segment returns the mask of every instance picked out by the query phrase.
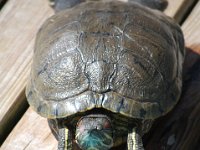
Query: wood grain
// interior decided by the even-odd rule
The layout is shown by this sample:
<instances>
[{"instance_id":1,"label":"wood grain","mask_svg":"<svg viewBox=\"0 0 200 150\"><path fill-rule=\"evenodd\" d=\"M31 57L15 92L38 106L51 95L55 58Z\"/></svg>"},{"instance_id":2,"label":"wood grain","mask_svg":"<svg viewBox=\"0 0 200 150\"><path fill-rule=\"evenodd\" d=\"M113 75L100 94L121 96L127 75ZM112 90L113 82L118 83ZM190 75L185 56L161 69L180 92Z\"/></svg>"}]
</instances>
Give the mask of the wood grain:
<instances>
[{"instance_id":1,"label":"wood grain","mask_svg":"<svg viewBox=\"0 0 200 150\"><path fill-rule=\"evenodd\" d=\"M5 135L12 123L20 112L22 110L24 110L27 105L26 100L25 102L24 88L26 84L27 77L29 76L29 73L32 55L35 35L39 28L46 18L53 14L53 12L48 5L47 1L42 0L9 0L6 4L1 11L0 16L0 83L1 81L0 88L0 134L1 140Z\"/></svg>"},{"instance_id":2,"label":"wood grain","mask_svg":"<svg viewBox=\"0 0 200 150\"><path fill-rule=\"evenodd\" d=\"M169 4L168 2L168 6L164 12L171 17L173 17L176 21L180 23L185 15L193 4L197 1L195 0L168 0Z\"/></svg>"},{"instance_id":3,"label":"wood grain","mask_svg":"<svg viewBox=\"0 0 200 150\"><path fill-rule=\"evenodd\" d=\"M200 54L200 14L199 16L200 12L200 1L199 1L194 8L192 12L188 17L186 21L184 22L182 26L182 30L183 30L186 41L186 46L190 48L199 54Z\"/></svg>"},{"instance_id":4,"label":"wood grain","mask_svg":"<svg viewBox=\"0 0 200 150\"><path fill-rule=\"evenodd\" d=\"M14 129L12 133L14 133L15 136L9 136L9 137L2 146L1 149L4 150L50 150L56 150L57 148L56 144L57 142L53 136L52 135L49 128L48 129L48 125L47 120L41 117L37 114L32 109L28 109L28 110L20 121L17 126L18 127Z\"/></svg>"},{"instance_id":5,"label":"wood grain","mask_svg":"<svg viewBox=\"0 0 200 150\"><path fill-rule=\"evenodd\" d=\"M35 0L18 0L17 2L14 0L10 0L3 9L0 15L0 35L0 48L1 46L0 55L0 82L1 80L0 88L1 92L0 99L0 134L2 134L11 120L14 118L20 108L20 104L24 101L23 97L20 101L19 95L24 96L24 92L23 91L26 83L26 79L29 75L30 64L32 55L34 39L36 33L39 27L45 19L53 13L51 9L48 6L47 1ZM12 149L18 150L27 149L32 150L41 148L42 149L56 149L57 144L55 140L51 134L45 119L40 117L35 113L29 109L28 110L23 117L16 126L4 143L1 148L9 150ZM186 0L175 1L169 0L169 8L165 12L170 16L176 16L177 12L181 12L183 2L186 2ZM190 41L190 32L198 29L190 29L189 26L190 24L185 22L183 26L184 32L187 38L185 38L189 41L187 45L191 46ZM28 140L23 140L26 136ZM198 44L198 40L197 40L196 44Z\"/></svg>"}]
</instances>

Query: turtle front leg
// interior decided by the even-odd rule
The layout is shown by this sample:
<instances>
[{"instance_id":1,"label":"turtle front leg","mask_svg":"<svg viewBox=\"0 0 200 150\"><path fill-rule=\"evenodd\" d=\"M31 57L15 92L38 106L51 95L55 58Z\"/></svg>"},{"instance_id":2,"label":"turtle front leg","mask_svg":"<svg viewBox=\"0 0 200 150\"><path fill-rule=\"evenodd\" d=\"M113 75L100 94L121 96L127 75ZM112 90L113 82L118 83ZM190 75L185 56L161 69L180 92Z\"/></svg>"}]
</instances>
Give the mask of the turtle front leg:
<instances>
[{"instance_id":1,"label":"turtle front leg","mask_svg":"<svg viewBox=\"0 0 200 150\"><path fill-rule=\"evenodd\" d=\"M53 7L56 12L58 12L66 9L71 8L76 5L84 1L85 0L48 0L50 1L50 5Z\"/></svg>"},{"instance_id":2,"label":"turtle front leg","mask_svg":"<svg viewBox=\"0 0 200 150\"><path fill-rule=\"evenodd\" d=\"M132 2L131 1L139 3L142 5L155 9L157 9L161 11L165 10L165 9L168 5L168 1L166 0L128 0L128 1Z\"/></svg>"},{"instance_id":3,"label":"turtle front leg","mask_svg":"<svg viewBox=\"0 0 200 150\"><path fill-rule=\"evenodd\" d=\"M73 148L72 143L72 139L70 133L70 131L66 128L61 128L63 129L59 129L58 145L58 150L72 150L72 146Z\"/></svg>"},{"instance_id":4,"label":"turtle front leg","mask_svg":"<svg viewBox=\"0 0 200 150\"><path fill-rule=\"evenodd\" d=\"M136 132L136 128L134 128L128 133L127 144L127 150L144 150L141 136Z\"/></svg>"}]
</instances>

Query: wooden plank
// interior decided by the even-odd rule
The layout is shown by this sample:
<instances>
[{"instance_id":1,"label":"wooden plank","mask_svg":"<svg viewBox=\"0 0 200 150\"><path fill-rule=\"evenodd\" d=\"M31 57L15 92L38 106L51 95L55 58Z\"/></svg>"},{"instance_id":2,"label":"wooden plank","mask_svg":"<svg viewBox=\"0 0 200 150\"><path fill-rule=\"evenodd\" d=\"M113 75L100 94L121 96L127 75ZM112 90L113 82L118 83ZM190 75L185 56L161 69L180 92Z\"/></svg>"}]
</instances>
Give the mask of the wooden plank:
<instances>
[{"instance_id":1,"label":"wooden plank","mask_svg":"<svg viewBox=\"0 0 200 150\"><path fill-rule=\"evenodd\" d=\"M46 143L47 145L50 143L54 144L54 146L49 147L49 149L57 147L56 146L56 141L48 141L48 139L44 141L43 135L46 136L47 134L51 137L53 138L53 136L51 135L49 130L46 130L47 129L48 129L47 123L43 128L45 128L45 130L46 131L41 130L41 124L45 124L46 121L47 120L38 116L40 119L34 121L30 123L30 119L28 120L26 116L32 117L33 116L28 114L33 113L31 110L28 110L25 114L24 116L17 125L13 131L6 140L4 144L2 145L2 149L9 149L11 148L10 146L12 145L12 149L15 148L13 149L20 150L25 148L23 147L27 145L29 146L26 148L25 149L34 149L34 147L38 149L39 146L37 145L40 145L41 149L46 149ZM24 142L23 144L19 141L22 139L17 137L19 137L26 133L26 132L30 132L32 137L32 140L28 141L22 141ZM32 128L28 128L28 130L24 130L23 132L18 132L22 129L24 129L28 127L28 126L32 126ZM38 141L39 141L40 139L41 143L33 142L31 142L35 140ZM176 5L177 9L179 8L179 5ZM170 15L175 16L172 12ZM41 138L37 137L39 136L43 136ZM174 1L170 0L170 3ZM37 132L38 129L41 132ZM174 5L170 7L175 7ZM16 146L16 143L20 143L18 144ZM176 13L176 11L173 12ZM44 145L42 144L43 142L44 144ZM47 5L46 3L45 5ZM20 146L21 145L23 146Z\"/></svg>"},{"instance_id":2,"label":"wooden plank","mask_svg":"<svg viewBox=\"0 0 200 150\"><path fill-rule=\"evenodd\" d=\"M200 14L199 16L200 12L200 3L199 1L193 10L191 14L183 24L182 27L186 41L186 46L190 48L199 54L200 54Z\"/></svg>"},{"instance_id":3,"label":"wooden plank","mask_svg":"<svg viewBox=\"0 0 200 150\"><path fill-rule=\"evenodd\" d=\"M197 1L195 0L168 0L168 6L164 12L171 17L173 17L177 22L181 22L184 16L187 12L190 7Z\"/></svg>"},{"instance_id":4,"label":"wooden plank","mask_svg":"<svg viewBox=\"0 0 200 150\"><path fill-rule=\"evenodd\" d=\"M200 149L200 116L200 91L199 93L200 85L200 37L199 39L200 31L200 1L199 1L187 19L183 24L182 27L185 37L187 49L187 53L184 64L184 81L183 92L180 100L177 106L166 116L157 120L154 125L151 131L146 137L146 149L149 150L153 149L156 150L164 149L167 150L178 150L176 149L185 150L190 150L188 149L195 150Z\"/></svg>"},{"instance_id":5,"label":"wooden plank","mask_svg":"<svg viewBox=\"0 0 200 150\"><path fill-rule=\"evenodd\" d=\"M168 2L168 6L164 12L168 15L172 17L174 17L177 13L177 11L179 11L181 6L184 2L185 1L187 0L180 0L176 1L178 0L172 0L174 1L171 0L169 1Z\"/></svg>"},{"instance_id":6,"label":"wooden plank","mask_svg":"<svg viewBox=\"0 0 200 150\"><path fill-rule=\"evenodd\" d=\"M14 129L12 133L16 134L14 135L16 136L9 136L9 137L2 146L1 149L2 150L48 150L56 150L57 148L56 144L57 142L53 136L52 135L49 128L48 129L48 124L46 119L41 117L37 114L32 109L28 109L28 110L24 116L20 121L17 126L18 127Z\"/></svg>"},{"instance_id":7,"label":"wooden plank","mask_svg":"<svg viewBox=\"0 0 200 150\"><path fill-rule=\"evenodd\" d=\"M20 111L24 110L27 105L26 100L25 102L24 88L26 84L27 77L29 76L30 64L32 56L35 35L39 28L46 18L54 13L48 5L47 1L35 0L9 0L6 4L1 11L0 16L0 78L1 83L0 86L0 133L1 141L9 129L12 123L16 116Z\"/></svg>"}]
</instances>

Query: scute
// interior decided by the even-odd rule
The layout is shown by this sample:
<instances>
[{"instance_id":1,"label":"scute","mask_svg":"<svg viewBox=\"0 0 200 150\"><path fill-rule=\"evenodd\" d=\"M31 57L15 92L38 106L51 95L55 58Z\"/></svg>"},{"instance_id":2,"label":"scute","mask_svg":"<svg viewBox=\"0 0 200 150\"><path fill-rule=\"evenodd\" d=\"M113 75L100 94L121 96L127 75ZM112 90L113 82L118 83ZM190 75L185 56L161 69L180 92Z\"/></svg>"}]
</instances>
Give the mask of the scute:
<instances>
[{"instance_id":1,"label":"scute","mask_svg":"<svg viewBox=\"0 0 200 150\"><path fill-rule=\"evenodd\" d=\"M103 108L115 113L119 113L132 118L153 119L165 114L172 109L177 102L181 93L182 79L182 66L184 54L184 42L183 35L178 25L166 16L159 12L139 5L134 3L112 2L107 3L95 2L89 2L81 4L73 9L67 10L56 14L45 22L37 36L31 73L31 78L27 86L26 92L29 104L41 115L48 118L61 118L96 108Z\"/></svg>"}]
</instances>

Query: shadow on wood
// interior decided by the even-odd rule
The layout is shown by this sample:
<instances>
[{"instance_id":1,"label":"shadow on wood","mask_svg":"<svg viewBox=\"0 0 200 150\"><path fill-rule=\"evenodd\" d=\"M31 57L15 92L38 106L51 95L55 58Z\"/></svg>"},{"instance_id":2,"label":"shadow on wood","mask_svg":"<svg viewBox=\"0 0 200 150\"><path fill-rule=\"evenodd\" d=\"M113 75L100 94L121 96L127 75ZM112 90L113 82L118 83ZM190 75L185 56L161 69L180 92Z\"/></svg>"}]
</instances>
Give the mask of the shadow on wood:
<instances>
[{"instance_id":1,"label":"shadow on wood","mask_svg":"<svg viewBox=\"0 0 200 150\"><path fill-rule=\"evenodd\" d=\"M184 64L183 79L183 88L182 95L179 102L171 112L167 115L161 118L156 120L151 130L148 134L144 136L144 141L146 150L178 150L176 149L185 150L196 150L200 148L200 109L200 54L198 54L191 49L187 48L187 52ZM200 49L200 45L198 45L198 49Z\"/></svg>"}]
</instances>

